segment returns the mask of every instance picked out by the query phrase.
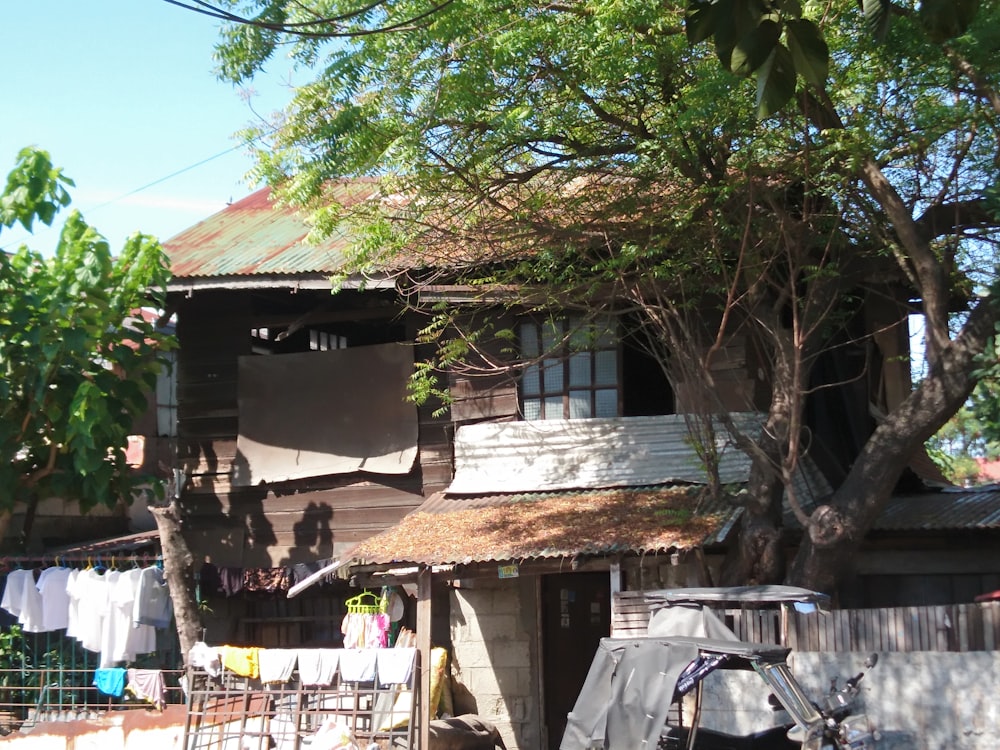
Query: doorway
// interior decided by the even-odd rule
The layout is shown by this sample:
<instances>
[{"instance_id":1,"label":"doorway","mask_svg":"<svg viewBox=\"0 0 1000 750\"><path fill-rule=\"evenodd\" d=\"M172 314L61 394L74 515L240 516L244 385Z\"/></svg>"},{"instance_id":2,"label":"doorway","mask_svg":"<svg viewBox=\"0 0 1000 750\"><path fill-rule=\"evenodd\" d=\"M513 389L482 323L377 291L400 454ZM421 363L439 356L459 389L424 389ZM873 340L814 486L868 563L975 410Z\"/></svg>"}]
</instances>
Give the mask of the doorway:
<instances>
[{"instance_id":1,"label":"doorway","mask_svg":"<svg viewBox=\"0 0 1000 750\"><path fill-rule=\"evenodd\" d=\"M567 573L542 576L542 658L545 717L549 750L558 750L566 725L566 716L572 709L585 680L601 638L610 635L611 614L610 597L610 578L608 573Z\"/></svg>"}]
</instances>

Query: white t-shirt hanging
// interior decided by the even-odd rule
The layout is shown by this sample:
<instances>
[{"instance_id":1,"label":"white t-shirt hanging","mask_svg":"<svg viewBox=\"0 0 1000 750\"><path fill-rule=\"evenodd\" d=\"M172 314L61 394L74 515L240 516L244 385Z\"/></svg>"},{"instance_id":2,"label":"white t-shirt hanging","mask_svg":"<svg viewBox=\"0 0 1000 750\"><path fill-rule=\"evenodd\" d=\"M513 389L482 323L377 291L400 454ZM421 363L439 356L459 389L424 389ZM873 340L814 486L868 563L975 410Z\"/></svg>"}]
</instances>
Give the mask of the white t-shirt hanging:
<instances>
[{"instance_id":1,"label":"white t-shirt hanging","mask_svg":"<svg viewBox=\"0 0 1000 750\"><path fill-rule=\"evenodd\" d=\"M121 573L115 570L108 570L103 576L105 583L105 600L100 647L99 668L106 668L114 666L115 662L123 660L125 656L115 657L125 653L126 647L126 640L131 623L130 616L127 626L123 622L120 609L114 599L117 586Z\"/></svg>"},{"instance_id":2,"label":"white t-shirt hanging","mask_svg":"<svg viewBox=\"0 0 1000 750\"><path fill-rule=\"evenodd\" d=\"M66 636L72 638L78 638L77 634L79 627L79 600L75 595L76 582L81 572L79 569L72 569L68 577L65 588L68 599L68 606Z\"/></svg>"},{"instance_id":3,"label":"white t-shirt hanging","mask_svg":"<svg viewBox=\"0 0 1000 750\"><path fill-rule=\"evenodd\" d=\"M23 579L23 570L16 569L9 572L6 578L2 599L0 599L0 607L15 617L19 616L21 608Z\"/></svg>"},{"instance_id":4,"label":"white t-shirt hanging","mask_svg":"<svg viewBox=\"0 0 1000 750\"><path fill-rule=\"evenodd\" d=\"M68 627L69 597L66 587L71 572L69 568L61 567L49 567L42 571L38 580L36 586L42 598L42 611L44 627L48 631L63 629Z\"/></svg>"},{"instance_id":5,"label":"white t-shirt hanging","mask_svg":"<svg viewBox=\"0 0 1000 750\"><path fill-rule=\"evenodd\" d=\"M101 651L104 621L108 603L108 588L106 576L91 567L79 572L70 595L78 601L78 618L75 636L86 650L97 652Z\"/></svg>"},{"instance_id":6,"label":"white t-shirt hanging","mask_svg":"<svg viewBox=\"0 0 1000 750\"><path fill-rule=\"evenodd\" d=\"M155 629L148 625L135 625L133 621L133 612L143 571L137 567L121 573L114 585L111 594L111 605L109 609L109 617L114 620L115 636L111 657L114 661L131 660L138 654L148 653L156 650L156 638ZM123 633L117 633L119 627Z\"/></svg>"},{"instance_id":7,"label":"white t-shirt hanging","mask_svg":"<svg viewBox=\"0 0 1000 750\"><path fill-rule=\"evenodd\" d=\"M17 569L8 574L5 590L0 605L13 615L17 616L24 632L45 632L42 609L42 598L36 587L33 572L29 570Z\"/></svg>"}]
</instances>

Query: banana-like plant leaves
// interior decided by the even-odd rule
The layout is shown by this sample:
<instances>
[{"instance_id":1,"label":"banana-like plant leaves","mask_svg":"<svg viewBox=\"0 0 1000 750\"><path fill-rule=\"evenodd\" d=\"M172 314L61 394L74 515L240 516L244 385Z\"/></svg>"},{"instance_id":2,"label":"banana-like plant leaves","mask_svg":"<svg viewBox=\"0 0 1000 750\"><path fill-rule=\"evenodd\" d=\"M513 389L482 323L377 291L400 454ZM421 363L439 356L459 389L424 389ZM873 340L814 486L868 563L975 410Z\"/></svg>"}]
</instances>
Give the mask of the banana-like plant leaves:
<instances>
[{"instance_id":1,"label":"banana-like plant leaves","mask_svg":"<svg viewBox=\"0 0 1000 750\"><path fill-rule=\"evenodd\" d=\"M979 0L923 0L920 5L919 17L931 39L937 42L942 42L960 35L966 31L978 11L980 4Z\"/></svg>"},{"instance_id":2,"label":"banana-like plant leaves","mask_svg":"<svg viewBox=\"0 0 1000 750\"><path fill-rule=\"evenodd\" d=\"M781 33L781 26L773 20L764 19L738 42L733 49L730 58L730 71L738 75L750 75L764 64L770 56L779 41Z\"/></svg>"},{"instance_id":3,"label":"banana-like plant leaves","mask_svg":"<svg viewBox=\"0 0 1000 750\"><path fill-rule=\"evenodd\" d=\"M796 76L795 68L791 53L784 45L778 44L774 48L766 61L757 72L757 104L758 116L762 119L770 116L779 110L791 99L795 92Z\"/></svg>"},{"instance_id":4,"label":"banana-like plant leaves","mask_svg":"<svg viewBox=\"0 0 1000 750\"><path fill-rule=\"evenodd\" d=\"M828 73L829 57L829 49L818 26L811 21L804 19L788 21L785 26L786 39L796 72L810 84L818 88L823 88Z\"/></svg>"}]
</instances>

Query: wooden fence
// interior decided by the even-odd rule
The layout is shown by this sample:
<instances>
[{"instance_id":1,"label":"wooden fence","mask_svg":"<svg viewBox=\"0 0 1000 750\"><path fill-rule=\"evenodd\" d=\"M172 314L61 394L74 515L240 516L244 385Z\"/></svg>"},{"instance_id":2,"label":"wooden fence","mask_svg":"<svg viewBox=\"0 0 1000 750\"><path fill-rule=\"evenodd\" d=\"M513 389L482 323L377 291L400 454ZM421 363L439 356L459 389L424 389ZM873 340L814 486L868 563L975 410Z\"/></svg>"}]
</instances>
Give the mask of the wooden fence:
<instances>
[{"instance_id":1,"label":"wooden fence","mask_svg":"<svg viewBox=\"0 0 1000 750\"><path fill-rule=\"evenodd\" d=\"M936 606L833 610L828 612L798 613L791 609L725 609L720 611L726 623L742 640L786 645L797 651L909 652L914 651L1000 651L1000 601ZM613 635L626 637L645 633L651 609L643 592L620 592L615 595Z\"/></svg>"}]
</instances>

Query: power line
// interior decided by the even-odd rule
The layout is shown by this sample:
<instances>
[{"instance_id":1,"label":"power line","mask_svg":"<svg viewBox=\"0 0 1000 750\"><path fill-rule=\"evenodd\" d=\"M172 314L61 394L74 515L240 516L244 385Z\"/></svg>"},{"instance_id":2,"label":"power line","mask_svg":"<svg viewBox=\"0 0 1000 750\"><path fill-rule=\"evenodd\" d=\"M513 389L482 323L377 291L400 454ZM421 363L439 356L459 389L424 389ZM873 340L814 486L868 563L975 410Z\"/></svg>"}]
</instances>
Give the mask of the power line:
<instances>
[{"instance_id":1,"label":"power line","mask_svg":"<svg viewBox=\"0 0 1000 750\"><path fill-rule=\"evenodd\" d=\"M169 174L96 205L80 210L86 215L90 215L94 212L112 205L173 178L179 176L229 154L246 144L238 144L232 147L177 170ZM58 227L55 221L52 225L43 225L29 234L34 238L43 236L48 232ZM13 240L0 246L0 250L5 250L25 243L27 238Z\"/></svg>"},{"instance_id":2,"label":"power line","mask_svg":"<svg viewBox=\"0 0 1000 750\"><path fill-rule=\"evenodd\" d=\"M202 0L190 0L186 2L179 0L162 0L169 4L214 18L242 25L253 26L280 33L308 38L345 38L360 37L378 34L414 30L415 25L451 4L455 0L444 0L423 12L399 22L370 29L346 30L342 27L331 30L317 30L323 26L336 26L386 4L387 0L378 0L363 7L340 16L320 17L310 21L278 23L243 17Z\"/></svg>"},{"instance_id":3,"label":"power line","mask_svg":"<svg viewBox=\"0 0 1000 750\"><path fill-rule=\"evenodd\" d=\"M122 194L105 202L89 208L88 211L93 212L106 207L131 196L178 176L233 152L242 147L243 144L239 144L214 155L206 158L139 187Z\"/></svg>"}]
</instances>

